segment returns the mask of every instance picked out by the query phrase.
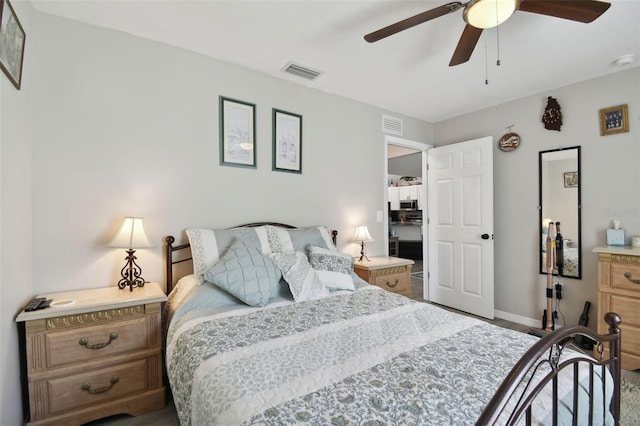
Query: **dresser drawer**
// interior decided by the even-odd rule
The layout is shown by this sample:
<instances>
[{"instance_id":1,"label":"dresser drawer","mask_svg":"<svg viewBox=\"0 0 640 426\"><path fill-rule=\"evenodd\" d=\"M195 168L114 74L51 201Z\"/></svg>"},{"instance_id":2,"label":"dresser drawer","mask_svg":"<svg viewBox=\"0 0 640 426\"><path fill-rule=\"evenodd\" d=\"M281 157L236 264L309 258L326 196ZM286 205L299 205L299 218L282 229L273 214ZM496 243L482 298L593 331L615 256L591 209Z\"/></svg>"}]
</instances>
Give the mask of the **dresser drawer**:
<instances>
[{"instance_id":1,"label":"dresser drawer","mask_svg":"<svg viewBox=\"0 0 640 426\"><path fill-rule=\"evenodd\" d=\"M75 375L47 380L46 386L49 403L49 413L53 415L75 409L104 402L109 400L121 398L141 392L147 389L147 359L140 360Z\"/></svg>"},{"instance_id":2,"label":"dresser drawer","mask_svg":"<svg viewBox=\"0 0 640 426\"><path fill-rule=\"evenodd\" d=\"M83 362L146 348L148 340L147 318L141 317L135 319L113 322L92 326L61 331L48 332L45 336L47 359L47 366L51 368L73 363Z\"/></svg>"},{"instance_id":3,"label":"dresser drawer","mask_svg":"<svg viewBox=\"0 0 640 426\"><path fill-rule=\"evenodd\" d=\"M632 326L640 329L640 314L640 299L614 294L608 294L608 311L616 312L623 320L622 325L627 326ZM622 344L628 337L624 336Z\"/></svg>"},{"instance_id":4,"label":"dresser drawer","mask_svg":"<svg viewBox=\"0 0 640 426\"><path fill-rule=\"evenodd\" d=\"M612 262L610 266L610 287L613 289L622 289L626 290L637 291L640 297L640 284L633 281L640 281L640 263L632 263Z\"/></svg>"},{"instance_id":5,"label":"dresser drawer","mask_svg":"<svg viewBox=\"0 0 640 426\"><path fill-rule=\"evenodd\" d=\"M407 296L411 296L411 292L410 273L406 270L402 272L376 274L373 278L373 284L392 292L402 294Z\"/></svg>"},{"instance_id":6,"label":"dresser drawer","mask_svg":"<svg viewBox=\"0 0 640 426\"><path fill-rule=\"evenodd\" d=\"M630 354L640 355L640 319L638 313L640 310L640 299L612 294L609 297L608 309L617 313L624 320L620 326L622 334L622 351Z\"/></svg>"},{"instance_id":7,"label":"dresser drawer","mask_svg":"<svg viewBox=\"0 0 640 426\"><path fill-rule=\"evenodd\" d=\"M621 361L622 368L629 370L634 370L640 368L640 317L637 312L640 312L640 297L634 297L627 291L618 293L613 290L602 291L602 287L599 296L597 325L598 333L605 334L608 332L608 327L603 319L605 312L616 312L622 319L622 323L620 326L622 338L621 343Z\"/></svg>"}]
</instances>

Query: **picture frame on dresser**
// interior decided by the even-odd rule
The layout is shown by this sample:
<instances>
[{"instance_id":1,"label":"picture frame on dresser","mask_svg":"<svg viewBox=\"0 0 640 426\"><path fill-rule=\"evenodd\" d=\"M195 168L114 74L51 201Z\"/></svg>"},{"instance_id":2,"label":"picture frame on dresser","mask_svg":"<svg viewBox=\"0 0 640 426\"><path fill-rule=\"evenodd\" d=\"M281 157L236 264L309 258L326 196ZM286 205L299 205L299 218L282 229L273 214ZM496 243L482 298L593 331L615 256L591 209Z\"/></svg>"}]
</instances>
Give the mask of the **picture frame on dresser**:
<instances>
[{"instance_id":1,"label":"picture frame on dresser","mask_svg":"<svg viewBox=\"0 0 640 426\"><path fill-rule=\"evenodd\" d=\"M620 105L604 108L599 110L600 126L600 132L601 136L611 135L621 133L629 132L628 109L627 103Z\"/></svg>"},{"instance_id":2,"label":"picture frame on dresser","mask_svg":"<svg viewBox=\"0 0 640 426\"><path fill-rule=\"evenodd\" d=\"M273 160L272 169L275 171L280 171L302 174L302 115L297 114L277 109L272 109L273 133Z\"/></svg>"},{"instance_id":3,"label":"picture frame on dresser","mask_svg":"<svg viewBox=\"0 0 640 426\"><path fill-rule=\"evenodd\" d=\"M23 64L26 34L13 8L8 0L0 0L0 67L4 73L19 91L21 86Z\"/></svg>"},{"instance_id":4,"label":"picture frame on dresser","mask_svg":"<svg viewBox=\"0 0 640 426\"><path fill-rule=\"evenodd\" d=\"M254 104L235 99L219 96L220 145L220 165L240 167L256 168L256 105Z\"/></svg>"}]
</instances>

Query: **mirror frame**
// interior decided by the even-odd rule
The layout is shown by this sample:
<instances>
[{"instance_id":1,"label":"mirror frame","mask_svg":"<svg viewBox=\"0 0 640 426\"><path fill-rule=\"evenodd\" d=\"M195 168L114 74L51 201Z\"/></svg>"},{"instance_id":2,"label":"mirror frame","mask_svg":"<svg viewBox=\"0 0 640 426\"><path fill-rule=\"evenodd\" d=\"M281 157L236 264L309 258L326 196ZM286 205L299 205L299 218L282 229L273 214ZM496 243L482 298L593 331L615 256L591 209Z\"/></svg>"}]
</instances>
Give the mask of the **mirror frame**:
<instances>
[{"instance_id":1,"label":"mirror frame","mask_svg":"<svg viewBox=\"0 0 640 426\"><path fill-rule=\"evenodd\" d=\"M542 151L539 152L539 203L538 208L539 212L538 229L539 255L539 262L540 274L547 275L547 271L543 262L543 244L542 240L543 232L543 172L543 158L544 154L555 152L570 150L577 150L577 170L578 174L577 199L577 234L578 239L577 250L578 255L577 272L577 276L571 275L559 275L565 278L578 279L582 279L582 253L581 246L582 242L581 233L581 210L582 206L581 199L581 183L582 179L581 166L581 146L573 146L571 147ZM559 276L554 271L554 276Z\"/></svg>"}]
</instances>

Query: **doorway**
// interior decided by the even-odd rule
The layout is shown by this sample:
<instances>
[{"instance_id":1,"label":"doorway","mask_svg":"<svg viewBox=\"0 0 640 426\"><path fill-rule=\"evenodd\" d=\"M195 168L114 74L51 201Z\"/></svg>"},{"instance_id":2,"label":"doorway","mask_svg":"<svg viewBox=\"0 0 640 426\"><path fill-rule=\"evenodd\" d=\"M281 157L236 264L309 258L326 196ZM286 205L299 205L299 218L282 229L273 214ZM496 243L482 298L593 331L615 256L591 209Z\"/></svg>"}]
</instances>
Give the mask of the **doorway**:
<instances>
[{"instance_id":1,"label":"doorway","mask_svg":"<svg viewBox=\"0 0 640 426\"><path fill-rule=\"evenodd\" d=\"M385 240L387 248L387 255L411 259L416 262L412 271L412 282L416 283L413 287L414 298L422 300L428 300L428 294L427 265L427 253L428 241L426 233L427 194L426 190L427 162L427 152L432 146L422 143L392 136L385 136L385 151L384 178L385 221L386 225Z\"/></svg>"}]
</instances>

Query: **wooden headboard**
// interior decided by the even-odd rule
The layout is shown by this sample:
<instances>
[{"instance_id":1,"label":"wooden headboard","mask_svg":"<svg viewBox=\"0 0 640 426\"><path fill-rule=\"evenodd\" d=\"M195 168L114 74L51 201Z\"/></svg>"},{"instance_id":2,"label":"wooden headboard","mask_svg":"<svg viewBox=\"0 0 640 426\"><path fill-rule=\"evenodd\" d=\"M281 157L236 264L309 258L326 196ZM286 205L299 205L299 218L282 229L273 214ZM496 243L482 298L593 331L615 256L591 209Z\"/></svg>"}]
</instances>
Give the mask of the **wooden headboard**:
<instances>
[{"instance_id":1,"label":"wooden headboard","mask_svg":"<svg viewBox=\"0 0 640 426\"><path fill-rule=\"evenodd\" d=\"M185 262L192 261L189 243L174 246L175 238L170 235L165 238L165 254L166 276L166 293L169 294L173 288L174 284L174 267ZM256 227L265 225L269 225L281 227L289 229L295 229L296 227L291 225L273 222L256 222L237 226L229 229L244 227ZM337 243L338 230L332 230L331 233L332 240L335 246Z\"/></svg>"}]
</instances>

